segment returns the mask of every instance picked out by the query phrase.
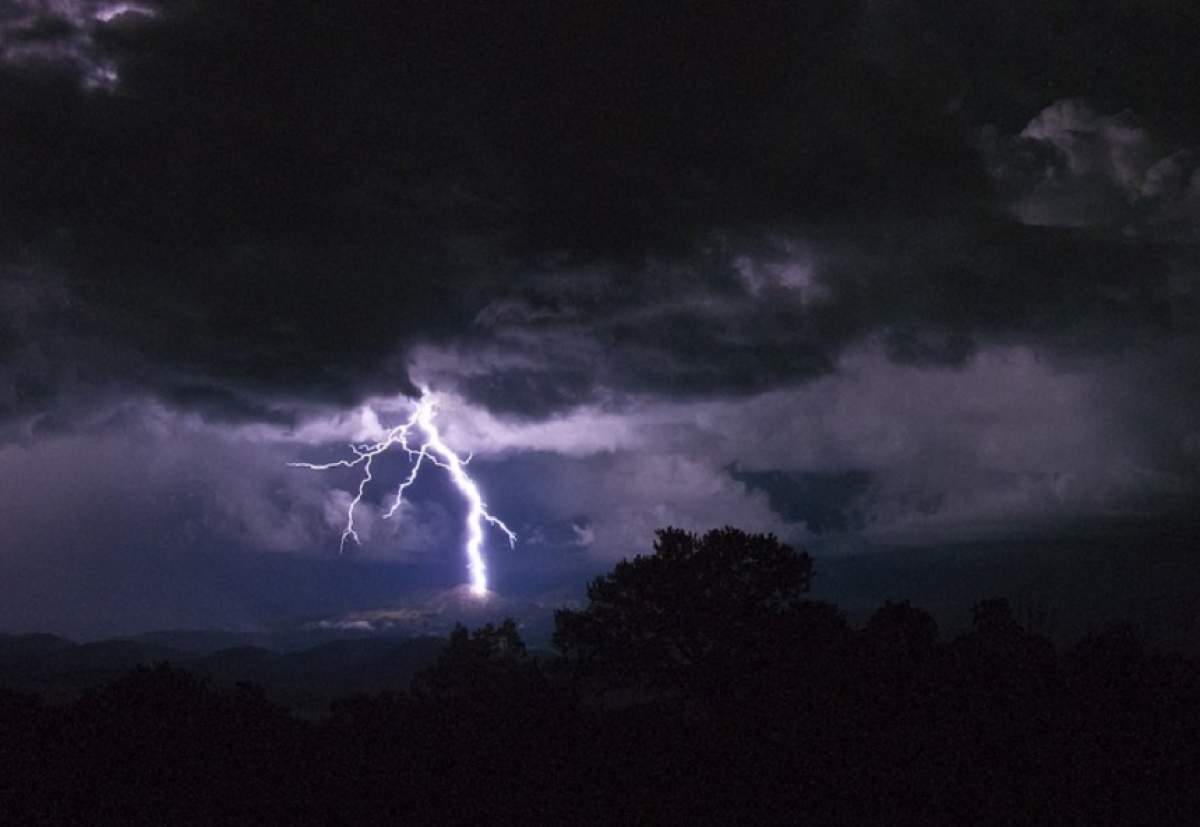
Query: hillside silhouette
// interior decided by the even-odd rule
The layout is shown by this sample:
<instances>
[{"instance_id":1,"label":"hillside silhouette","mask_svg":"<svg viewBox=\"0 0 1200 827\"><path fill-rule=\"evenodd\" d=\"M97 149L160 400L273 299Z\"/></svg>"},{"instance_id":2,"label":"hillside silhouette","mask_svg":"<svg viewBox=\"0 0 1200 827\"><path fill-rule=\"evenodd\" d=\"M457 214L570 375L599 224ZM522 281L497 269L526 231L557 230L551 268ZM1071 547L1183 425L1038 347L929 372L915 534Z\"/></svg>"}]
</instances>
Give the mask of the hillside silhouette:
<instances>
[{"instance_id":1,"label":"hillside silhouette","mask_svg":"<svg viewBox=\"0 0 1200 827\"><path fill-rule=\"evenodd\" d=\"M944 640L931 614L907 602L887 602L855 626L835 604L809 599L813 560L772 537L723 528L700 536L669 528L659 532L652 553L624 561L589 585L587 605L556 614L555 654L531 653L514 622L456 628L447 639L348 642L287 654L240 646L155 664L135 666L56 704L29 691L0 690L0 808L6 824L334 824L465 823L702 824L1195 824L1200 813L1200 663L1147 648L1130 626L1106 626L1061 649L1001 597L977 602L968 631ZM0 668L27 671L29 686L52 665L79 663L94 671L120 670L133 651L129 646L82 647L50 635L0 638ZM318 718L293 714L256 683L288 682L345 690Z\"/></svg>"}]
</instances>

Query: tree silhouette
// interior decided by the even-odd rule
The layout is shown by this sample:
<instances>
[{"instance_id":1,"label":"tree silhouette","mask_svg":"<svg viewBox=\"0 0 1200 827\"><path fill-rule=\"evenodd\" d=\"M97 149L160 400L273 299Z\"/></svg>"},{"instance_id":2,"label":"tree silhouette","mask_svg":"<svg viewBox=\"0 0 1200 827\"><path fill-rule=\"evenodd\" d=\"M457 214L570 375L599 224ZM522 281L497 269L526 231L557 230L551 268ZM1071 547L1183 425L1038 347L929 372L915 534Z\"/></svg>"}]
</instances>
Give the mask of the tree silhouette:
<instances>
[{"instance_id":1,"label":"tree silhouette","mask_svg":"<svg viewBox=\"0 0 1200 827\"><path fill-rule=\"evenodd\" d=\"M506 618L498 627L490 623L472 632L458 623L449 637L446 649L433 664L416 675L413 682L413 692L421 697L436 698L469 698L481 696L504 696L532 680L536 667L529 658L525 645L512 618Z\"/></svg>"},{"instance_id":2,"label":"tree silhouette","mask_svg":"<svg viewBox=\"0 0 1200 827\"><path fill-rule=\"evenodd\" d=\"M865 630L868 636L887 648L914 656L918 656L931 650L937 639L937 625L933 618L927 611L912 607L909 601L895 602L888 601L873 613L868 622Z\"/></svg>"},{"instance_id":3,"label":"tree silhouette","mask_svg":"<svg viewBox=\"0 0 1200 827\"><path fill-rule=\"evenodd\" d=\"M700 536L671 527L657 532L653 554L619 562L611 572L594 580L588 588L589 605L582 611L561 610L555 615L554 645L586 675L610 686L654 690L697 690L702 683L714 686L776 660L778 643L795 641L785 633L805 611L805 597L811 580L811 559L768 534L749 534L727 526Z\"/></svg>"}]
</instances>

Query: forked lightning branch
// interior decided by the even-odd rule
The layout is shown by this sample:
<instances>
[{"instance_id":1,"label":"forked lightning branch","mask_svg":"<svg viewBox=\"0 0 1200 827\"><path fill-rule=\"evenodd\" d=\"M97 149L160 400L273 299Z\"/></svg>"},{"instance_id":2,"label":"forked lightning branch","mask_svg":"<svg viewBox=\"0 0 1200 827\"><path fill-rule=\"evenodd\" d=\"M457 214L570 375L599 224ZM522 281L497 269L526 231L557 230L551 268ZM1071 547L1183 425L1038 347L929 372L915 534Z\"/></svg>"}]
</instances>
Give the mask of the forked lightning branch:
<instances>
[{"instance_id":1,"label":"forked lightning branch","mask_svg":"<svg viewBox=\"0 0 1200 827\"><path fill-rule=\"evenodd\" d=\"M348 540L361 544L355 525L355 513L372 479L372 464L375 458L397 445L413 463L409 474L399 485L389 509L383 515L385 519L392 517L402 503L405 491L415 482L424 463L428 462L447 471L452 481L467 502L466 531L466 547L472 592L481 596L487 594L487 576L483 552L485 524L493 526L506 536L510 545L515 545L516 535L501 520L489 513L478 486L466 471L466 461L446 445L435 423L435 399L428 389L422 387L422 394L413 413L407 421L391 429L382 440L374 443L350 444L354 457L325 463L290 462L289 466L321 471L337 468L362 468L362 474L355 495L348 506L346 523L340 539L339 550L343 551ZM419 432L421 438L417 447L413 447L413 430Z\"/></svg>"}]
</instances>

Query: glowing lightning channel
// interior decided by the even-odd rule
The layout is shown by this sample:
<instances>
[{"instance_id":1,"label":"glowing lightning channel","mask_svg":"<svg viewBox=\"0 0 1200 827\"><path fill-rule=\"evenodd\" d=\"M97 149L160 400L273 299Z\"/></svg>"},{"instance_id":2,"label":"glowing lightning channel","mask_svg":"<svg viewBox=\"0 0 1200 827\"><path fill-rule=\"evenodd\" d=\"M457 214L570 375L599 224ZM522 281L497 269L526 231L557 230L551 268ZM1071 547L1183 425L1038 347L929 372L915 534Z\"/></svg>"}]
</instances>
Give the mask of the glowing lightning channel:
<instances>
[{"instance_id":1,"label":"glowing lightning channel","mask_svg":"<svg viewBox=\"0 0 1200 827\"><path fill-rule=\"evenodd\" d=\"M452 481L468 503L466 551L473 593L483 597L487 592L486 569L483 557L484 523L492 525L505 534L511 547L515 545L516 535L499 519L489 513L476 483L465 471L470 455L464 460L445 444L434 421L435 401L428 389L422 387L422 395L414 412L406 422L391 429L380 442L349 445L355 457L321 464L290 461L289 466L321 471L339 467L351 468L362 466L363 472L356 493L347 510L347 521L340 540L339 551L343 551L348 539L361 544L354 522L355 510L363 498L368 483L373 479L371 470L372 460L397 444L413 462L409 475L398 486L393 503L384 515L385 519L393 516L401 504L405 490L415 482L425 460L447 471ZM409 436L415 427L424 437L418 448L410 447Z\"/></svg>"}]
</instances>

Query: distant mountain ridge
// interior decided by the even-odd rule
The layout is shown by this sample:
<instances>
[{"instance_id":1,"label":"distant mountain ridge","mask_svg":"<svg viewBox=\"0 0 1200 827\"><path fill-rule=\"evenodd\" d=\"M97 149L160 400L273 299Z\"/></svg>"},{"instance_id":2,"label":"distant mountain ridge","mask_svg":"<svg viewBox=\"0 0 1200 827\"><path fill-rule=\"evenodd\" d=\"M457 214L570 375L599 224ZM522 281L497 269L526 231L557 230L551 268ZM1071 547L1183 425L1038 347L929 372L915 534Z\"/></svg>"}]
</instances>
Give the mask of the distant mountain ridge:
<instances>
[{"instance_id":1,"label":"distant mountain ridge","mask_svg":"<svg viewBox=\"0 0 1200 827\"><path fill-rule=\"evenodd\" d=\"M280 652L250 645L200 652L168 647L152 642L173 633L151 633L143 639L119 639L81 643L46 634L0 635L0 688L39 694L51 702L67 701L134 668L167 661L211 680L218 687L246 681L264 688L268 697L300 714L321 714L331 700L360 692L406 689L417 671L434 661L445 646L444 639L431 637L381 637L332 641L296 651ZM193 632L184 636L197 640Z\"/></svg>"},{"instance_id":2,"label":"distant mountain ridge","mask_svg":"<svg viewBox=\"0 0 1200 827\"><path fill-rule=\"evenodd\" d=\"M0 687L40 694L51 702L71 700L90 688L104 684L131 669L166 661L198 674L221 686L244 682L261 686L270 698L301 714L320 715L331 700L356 693L406 689L417 672L434 661L444 647L446 637L458 622L471 628L515 618L527 642L534 646L550 638L554 606L511 600L494 593L478 596L462 585L404 604L294 623L255 631L179 629L157 630L131 636L81 643L50 634L0 635Z\"/></svg>"}]
</instances>

